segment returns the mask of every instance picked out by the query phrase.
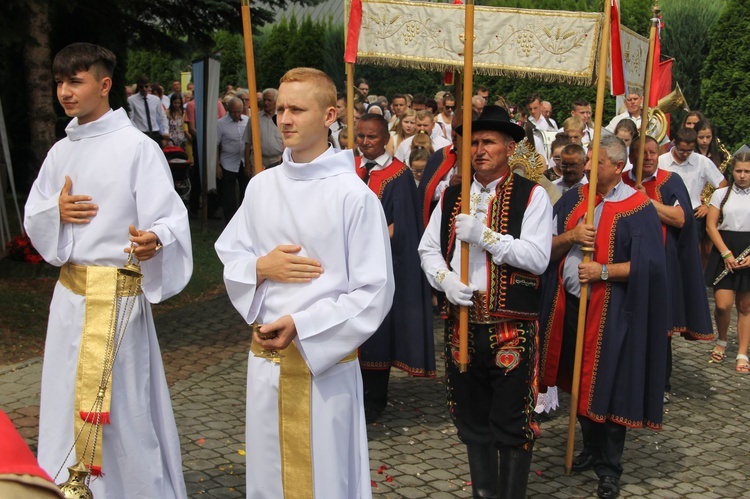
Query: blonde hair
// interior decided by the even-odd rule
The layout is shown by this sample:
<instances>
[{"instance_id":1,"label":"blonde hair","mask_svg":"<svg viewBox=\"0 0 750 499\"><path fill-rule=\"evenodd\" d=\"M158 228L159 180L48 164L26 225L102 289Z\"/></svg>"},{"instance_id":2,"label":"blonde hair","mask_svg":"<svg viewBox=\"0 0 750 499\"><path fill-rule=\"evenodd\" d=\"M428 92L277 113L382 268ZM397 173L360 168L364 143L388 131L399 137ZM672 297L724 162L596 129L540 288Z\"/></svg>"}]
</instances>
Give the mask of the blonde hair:
<instances>
[{"instance_id":1,"label":"blonde hair","mask_svg":"<svg viewBox=\"0 0 750 499\"><path fill-rule=\"evenodd\" d=\"M570 116L563 122L562 127L566 132L572 130L585 131L585 124L581 118L577 116Z\"/></svg>"},{"instance_id":2,"label":"blonde hair","mask_svg":"<svg viewBox=\"0 0 750 499\"><path fill-rule=\"evenodd\" d=\"M431 155L434 151L433 150L431 138L427 133L421 131L417 132L412 140L411 147L411 151L419 148L427 150Z\"/></svg>"},{"instance_id":3,"label":"blonde hair","mask_svg":"<svg viewBox=\"0 0 750 499\"><path fill-rule=\"evenodd\" d=\"M403 119L407 117L413 117L416 122L416 111L410 109L406 109L396 124L395 129L396 135L397 145L401 143L404 139L409 138L404 135L402 124Z\"/></svg>"},{"instance_id":4,"label":"blonde hair","mask_svg":"<svg viewBox=\"0 0 750 499\"><path fill-rule=\"evenodd\" d=\"M318 69L301 67L289 70L284 74L280 80L280 84L290 82L313 83L313 93L315 98L323 110L331 107L335 107L337 99L336 88L330 77Z\"/></svg>"}]
</instances>

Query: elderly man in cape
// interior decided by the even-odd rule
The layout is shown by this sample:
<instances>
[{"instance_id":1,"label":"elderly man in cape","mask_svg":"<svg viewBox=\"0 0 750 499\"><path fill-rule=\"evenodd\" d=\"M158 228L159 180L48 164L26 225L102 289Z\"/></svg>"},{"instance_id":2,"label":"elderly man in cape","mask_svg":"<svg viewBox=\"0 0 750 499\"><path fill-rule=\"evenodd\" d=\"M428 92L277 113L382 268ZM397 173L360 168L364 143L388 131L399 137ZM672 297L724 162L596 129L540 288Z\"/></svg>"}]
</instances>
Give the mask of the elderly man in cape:
<instances>
[{"instance_id":1,"label":"elderly man in cape","mask_svg":"<svg viewBox=\"0 0 750 499\"><path fill-rule=\"evenodd\" d=\"M552 210L548 196L542 187L510 171L508 161L525 135L522 128L511 122L506 109L490 104L472 124L471 163L475 172L468 200L461 200L460 185L448 187L432 214L419 248L423 269L431 285L444 293L452 306L446 325L445 353L449 408L460 439L466 443L474 497L511 499L525 496L532 450L539 428L534 419L538 374L537 338L542 274L549 261L552 231ZM469 306L469 364L467 373L460 373L458 366L459 335L458 326L459 306ZM456 247L459 240L470 244L468 286L462 283L459 275L460 253ZM469 215L459 214L464 202L469 202ZM456 131L460 136L463 126L458 126Z\"/></svg>"},{"instance_id":2,"label":"elderly man in cape","mask_svg":"<svg viewBox=\"0 0 750 499\"><path fill-rule=\"evenodd\" d=\"M614 135L601 139L597 183L583 185L564 194L554 207L555 235L552 242L552 258L544 278L544 297L541 322L541 375L543 384L571 391L581 285L589 284L591 289L585 324L578 418L583 433L583 452L573 461L573 472L594 468L599 478L598 494L600 498L611 499L619 496L619 479L623 470L621 460L627 428L647 427L661 429L667 339L669 327L665 259L661 225L656 210L648 198L623 182L621 176L627 158L625 144ZM590 195L596 195L593 224L583 223ZM592 261L583 264L582 247L593 247Z\"/></svg>"}]
</instances>

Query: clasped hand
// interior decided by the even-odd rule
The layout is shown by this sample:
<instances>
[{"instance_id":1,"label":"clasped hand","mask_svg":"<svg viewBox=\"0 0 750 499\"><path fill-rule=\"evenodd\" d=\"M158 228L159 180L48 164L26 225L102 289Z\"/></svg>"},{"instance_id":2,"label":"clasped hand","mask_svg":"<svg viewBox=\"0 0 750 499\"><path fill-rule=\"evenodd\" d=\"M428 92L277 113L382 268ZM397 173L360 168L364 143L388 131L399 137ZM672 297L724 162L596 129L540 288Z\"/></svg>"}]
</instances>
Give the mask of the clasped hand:
<instances>
[{"instance_id":1,"label":"clasped hand","mask_svg":"<svg viewBox=\"0 0 750 499\"><path fill-rule=\"evenodd\" d=\"M303 249L299 245L279 245L267 254L259 258L256 263L257 285L261 284L266 279L277 282L294 283L305 283L319 277L324 271L320 262L312 258L296 255Z\"/></svg>"},{"instance_id":2,"label":"clasped hand","mask_svg":"<svg viewBox=\"0 0 750 499\"><path fill-rule=\"evenodd\" d=\"M60 219L62 223L82 224L87 224L97 214L98 208L96 204L87 202L92 200L91 196L85 195L70 195L70 191L72 187L72 181L69 176L65 176L65 182L60 194L58 202L60 214Z\"/></svg>"},{"instance_id":3,"label":"clasped hand","mask_svg":"<svg viewBox=\"0 0 750 499\"><path fill-rule=\"evenodd\" d=\"M141 262L146 261L152 258L156 252L159 246L159 240L157 235L153 232L138 230L134 225L130 225L129 230L131 246L124 249L124 253L130 253L132 248L135 257Z\"/></svg>"},{"instance_id":4,"label":"clasped hand","mask_svg":"<svg viewBox=\"0 0 750 499\"><path fill-rule=\"evenodd\" d=\"M448 272L442 282L441 286L446 295L446 297L452 304L462 306L472 306L472 296L475 290L476 292L476 287L462 283L458 275L454 272Z\"/></svg>"},{"instance_id":5,"label":"clasped hand","mask_svg":"<svg viewBox=\"0 0 750 499\"><path fill-rule=\"evenodd\" d=\"M455 225L456 229L456 238L467 243L478 245L481 243L484 230L488 227L475 217L465 214L460 214L456 216L456 221Z\"/></svg>"},{"instance_id":6,"label":"clasped hand","mask_svg":"<svg viewBox=\"0 0 750 499\"><path fill-rule=\"evenodd\" d=\"M287 348L297 334L296 326L293 319L289 314L281 317L272 323L261 326L260 333L268 338L272 332L276 335L268 339L261 339L257 332L253 332L253 341L257 343L263 348L267 350L282 350Z\"/></svg>"}]
</instances>

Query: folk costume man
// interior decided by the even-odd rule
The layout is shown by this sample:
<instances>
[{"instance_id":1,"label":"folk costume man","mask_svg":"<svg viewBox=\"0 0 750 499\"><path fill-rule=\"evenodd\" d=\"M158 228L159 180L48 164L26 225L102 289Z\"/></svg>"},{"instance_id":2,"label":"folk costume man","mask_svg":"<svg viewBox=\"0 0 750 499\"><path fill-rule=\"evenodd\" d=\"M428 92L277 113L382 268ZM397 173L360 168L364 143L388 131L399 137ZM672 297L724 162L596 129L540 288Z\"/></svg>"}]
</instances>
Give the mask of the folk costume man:
<instances>
[{"instance_id":1,"label":"folk costume man","mask_svg":"<svg viewBox=\"0 0 750 499\"><path fill-rule=\"evenodd\" d=\"M648 198L623 182L621 176L626 160L626 146L616 136L607 136L601 142L597 184L584 185L563 195L554 207L555 233L552 244L552 260L545 276L541 329L541 375L543 384L570 391L572 382L578 311L581 285L590 283L590 300L588 304L583 351L578 418L583 433L583 452L573 461L573 471L594 468L599 478L598 496L609 499L619 496L619 478L623 470L620 462L627 428L646 427L657 429L661 428L667 337L669 325L665 262L662 229L656 210ZM595 187L597 195L593 226L582 222L587 210L589 192ZM592 262L582 263L582 246L594 247Z\"/></svg>"},{"instance_id":2,"label":"folk costume man","mask_svg":"<svg viewBox=\"0 0 750 499\"><path fill-rule=\"evenodd\" d=\"M336 92L332 80L319 70L296 67L282 77L277 100L277 121L286 147L280 165L252 177L244 202L216 243L216 250L225 267L224 278L230 299L246 322L254 326L248 364L246 432L247 450L247 498L313 497L318 498L371 498L370 476L361 379L356 350L376 331L390 309L394 291L389 236L383 210L377 198L356 175L352 151L335 152L327 143L328 128L335 119Z\"/></svg>"},{"instance_id":3,"label":"folk costume man","mask_svg":"<svg viewBox=\"0 0 750 499\"><path fill-rule=\"evenodd\" d=\"M410 169L402 162L391 158L384 150L390 138L387 121L380 115L364 114L357 123L357 141L361 156L356 158L357 173L381 201L389 229L395 281L395 294L391 311L373 336L360 347L359 359L362 370L366 419L368 423L375 422L387 405L388 382L391 366L398 367L414 377L435 377L435 362L432 311L429 286L421 270L417 249L423 228L418 212L416 186Z\"/></svg>"},{"instance_id":4,"label":"folk costume man","mask_svg":"<svg viewBox=\"0 0 750 499\"><path fill-rule=\"evenodd\" d=\"M537 391L537 336L541 289L541 276L549 261L552 230L552 207L543 187L509 171L508 161L524 135L523 128L511 122L506 109L490 104L472 124L471 161L475 171L469 200L460 199L460 186L449 186L432 214L419 248L423 269L431 285L444 293L452 307L446 326L446 370L449 408L460 439L467 447L474 497L513 498L524 497L533 447L539 428L533 417ZM458 306L469 306L469 364L467 373L460 373L458 367ZM470 243L468 285L461 284L459 241ZM470 204L470 215L460 214L463 201Z\"/></svg>"},{"instance_id":5,"label":"folk costume man","mask_svg":"<svg viewBox=\"0 0 750 499\"><path fill-rule=\"evenodd\" d=\"M53 145L32 188L26 206L25 227L33 243L47 262L62 268L51 304L42 376L38 455L41 466L53 477L62 465L71 466L82 460L89 466L92 448L85 444L89 434L93 442L95 421L102 422L103 431L98 438L91 472L101 475L90 482L95 497L186 498L179 441L149 303L157 303L181 291L191 276L193 263L187 211L175 191L167 163L157 144L134 127L123 110L111 111L108 100L116 58L109 50L88 43L75 43L58 52L53 65L58 98L67 115L74 118L66 128L67 137ZM114 361L114 368L101 411L92 411L107 354L105 343L114 336L112 320L118 295L133 304L132 312ZM128 296L128 280L117 276L117 267L123 267L133 244L143 274L142 293ZM83 425L82 438L73 441ZM56 480L66 480L66 470Z\"/></svg>"},{"instance_id":6,"label":"folk costume man","mask_svg":"<svg viewBox=\"0 0 750 499\"><path fill-rule=\"evenodd\" d=\"M689 340L712 340L714 334L705 286L703 282L696 226L689 195L684 183L679 175L658 168L659 146L654 138L647 135L643 160L643 174L641 186L636 185L635 171L631 170L622 174L623 182L648 196L656 209L662 224L662 230L666 253L667 285L669 289L671 319L670 330L670 339L668 346L664 402L668 402L671 389L670 378L672 367L671 336L676 333ZM631 148L630 158L633 165L637 164L639 145L637 141Z\"/></svg>"}]
</instances>

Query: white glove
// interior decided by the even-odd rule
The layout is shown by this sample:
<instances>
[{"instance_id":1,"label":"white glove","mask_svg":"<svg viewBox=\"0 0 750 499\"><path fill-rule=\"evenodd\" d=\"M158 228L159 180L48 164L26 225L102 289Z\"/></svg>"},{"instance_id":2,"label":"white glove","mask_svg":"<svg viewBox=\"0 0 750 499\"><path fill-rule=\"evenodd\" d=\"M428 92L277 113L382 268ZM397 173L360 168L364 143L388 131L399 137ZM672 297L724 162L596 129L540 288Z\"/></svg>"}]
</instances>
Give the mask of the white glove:
<instances>
[{"instance_id":1,"label":"white glove","mask_svg":"<svg viewBox=\"0 0 750 499\"><path fill-rule=\"evenodd\" d=\"M460 240L471 244L480 245L484 231L487 227L480 220L470 215L464 214L460 214L456 216L455 228L456 226L456 238Z\"/></svg>"},{"instance_id":2,"label":"white glove","mask_svg":"<svg viewBox=\"0 0 750 499\"><path fill-rule=\"evenodd\" d=\"M457 274L453 272L448 272L440 284L444 291L448 300L454 305L467 306L471 306L472 302L471 299L476 287L463 284Z\"/></svg>"}]
</instances>

